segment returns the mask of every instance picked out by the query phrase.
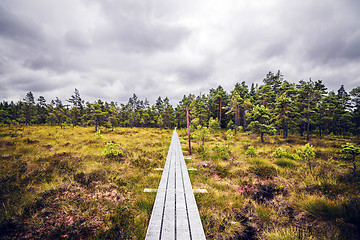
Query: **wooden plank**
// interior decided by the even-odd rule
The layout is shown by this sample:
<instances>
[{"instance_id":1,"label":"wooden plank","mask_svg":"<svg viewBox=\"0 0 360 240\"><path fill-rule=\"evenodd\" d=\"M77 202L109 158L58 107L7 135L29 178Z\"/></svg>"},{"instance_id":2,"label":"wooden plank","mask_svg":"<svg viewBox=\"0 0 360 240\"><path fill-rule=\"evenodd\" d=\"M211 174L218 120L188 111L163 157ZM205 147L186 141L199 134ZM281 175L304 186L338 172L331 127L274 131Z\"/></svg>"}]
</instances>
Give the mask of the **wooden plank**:
<instances>
[{"instance_id":1,"label":"wooden plank","mask_svg":"<svg viewBox=\"0 0 360 240\"><path fill-rule=\"evenodd\" d=\"M190 234L190 230L187 211L187 206L186 202L184 185L183 178L183 171L181 162L180 160L181 156L178 151L176 154L177 160L176 164L178 172L176 182L177 187L176 204L176 215L177 219L176 223L177 223L176 227L177 231L177 239L191 239Z\"/></svg>"},{"instance_id":2,"label":"wooden plank","mask_svg":"<svg viewBox=\"0 0 360 240\"><path fill-rule=\"evenodd\" d=\"M147 240L158 239L192 239L200 240L205 239L205 236L196 203L186 165L178 136L175 130L174 130L166 161L158 189L158 192L155 201L146 236Z\"/></svg>"},{"instance_id":3,"label":"wooden plank","mask_svg":"<svg viewBox=\"0 0 360 240\"><path fill-rule=\"evenodd\" d=\"M164 213L162 221L163 221L161 238L159 239L175 239L175 176L175 160L172 155L172 157L170 158L169 175L168 182L166 192L166 199L164 203L165 204L164 209ZM173 153L171 154L174 155Z\"/></svg>"}]
</instances>

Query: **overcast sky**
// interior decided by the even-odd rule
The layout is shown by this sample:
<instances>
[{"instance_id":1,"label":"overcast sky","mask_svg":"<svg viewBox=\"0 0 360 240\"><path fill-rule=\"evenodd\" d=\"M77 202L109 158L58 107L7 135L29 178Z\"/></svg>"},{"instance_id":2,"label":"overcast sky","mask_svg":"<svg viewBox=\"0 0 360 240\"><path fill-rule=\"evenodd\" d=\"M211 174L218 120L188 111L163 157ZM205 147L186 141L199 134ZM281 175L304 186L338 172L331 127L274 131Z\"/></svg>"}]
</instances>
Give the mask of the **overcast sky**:
<instances>
[{"instance_id":1,"label":"overcast sky","mask_svg":"<svg viewBox=\"0 0 360 240\"><path fill-rule=\"evenodd\" d=\"M360 84L360 0L305 0L299 1L277 0L62 0L0 0L0 100L22 100L30 90L36 98L40 95L44 96L48 103L57 96L64 101L70 97L76 87L85 101L100 99L106 101L125 102L135 93L141 99L148 98L152 105L158 96L168 97L175 106L183 95L206 93L221 84L228 92L232 90L236 82L261 83L267 72L281 70L286 80L296 82L302 79L322 80L329 90L337 90L343 83L347 92Z\"/></svg>"}]
</instances>

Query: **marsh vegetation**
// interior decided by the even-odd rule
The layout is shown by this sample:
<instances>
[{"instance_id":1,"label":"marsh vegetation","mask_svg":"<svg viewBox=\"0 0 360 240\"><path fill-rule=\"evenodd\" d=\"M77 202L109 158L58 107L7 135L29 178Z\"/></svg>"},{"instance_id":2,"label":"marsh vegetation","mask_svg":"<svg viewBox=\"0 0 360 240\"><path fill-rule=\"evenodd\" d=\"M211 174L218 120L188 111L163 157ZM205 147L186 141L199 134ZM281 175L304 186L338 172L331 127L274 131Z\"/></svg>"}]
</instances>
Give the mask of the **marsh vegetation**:
<instances>
[{"instance_id":1,"label":"marsh vegetation","mask_svg":"<svg viewBox=\"0 0 360 240\"><path fill-rule=\"evenodd\" d=\"M28 126L20 128L1 127L0 149L1 173L0 182L1 220L0 230L2 239L32 239L36 238L69 239L144 239L156 193L144 193L143 188L157 188L162 173L153 169L163 167L171 138L172 130L147 128L101 128L95 134L93 128L79 127L63 129L49 126ZM263 144L258 136L248 132L236 133L230 130L193 128L192 150L193 155L186 159L188 168L192 167L199 170L189 172L193 188L206 188L209 194L197 193L195 195L207 239L355 239L360 237L360 201L358 197L360 174L353 166L353 162L344 157L341 151L347 142L359 146L359 138L329 135L320 137L312 136L310 143L303 137L293 135L283 138L278 135L265 137ZM181 128L178 132L185 155L187 150L187 131Z\"/></svg>"}]
</instances>

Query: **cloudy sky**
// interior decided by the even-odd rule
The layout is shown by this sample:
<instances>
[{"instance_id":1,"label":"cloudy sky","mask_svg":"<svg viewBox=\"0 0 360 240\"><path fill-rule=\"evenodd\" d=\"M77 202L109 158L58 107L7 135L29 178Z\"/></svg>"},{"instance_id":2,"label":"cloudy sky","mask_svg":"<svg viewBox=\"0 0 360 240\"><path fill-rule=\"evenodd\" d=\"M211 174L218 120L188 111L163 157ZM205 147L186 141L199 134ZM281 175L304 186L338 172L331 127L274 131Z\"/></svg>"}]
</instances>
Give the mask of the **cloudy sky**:
<instances>
[{"instance_id":1,"label":"cloudy sky","mask_svg":"<svg viewBox=\"0 0 360 240\"><path fill-rule=\"evenodd\" d=\"M152 104L158 96L168 97L175 106L184 94L208 93L210 89L221 85L230 92L236 82L261 83L267 72L281 70L285 79L291 82L297 82L302 79L322 80L329 90L337 90L343 83L347 92L360 84L360 0L304 0L300 1L278 0L99 0L0 0L0 100L15 101L21 100L29 90L34 93L35 98L42 94L49 102L57 96L64 101L72 95L76 87L84 100L91 102L99 98L106 101L126 102L135 92L140 99L148 98Z\"/></svg>"}]
</instances>

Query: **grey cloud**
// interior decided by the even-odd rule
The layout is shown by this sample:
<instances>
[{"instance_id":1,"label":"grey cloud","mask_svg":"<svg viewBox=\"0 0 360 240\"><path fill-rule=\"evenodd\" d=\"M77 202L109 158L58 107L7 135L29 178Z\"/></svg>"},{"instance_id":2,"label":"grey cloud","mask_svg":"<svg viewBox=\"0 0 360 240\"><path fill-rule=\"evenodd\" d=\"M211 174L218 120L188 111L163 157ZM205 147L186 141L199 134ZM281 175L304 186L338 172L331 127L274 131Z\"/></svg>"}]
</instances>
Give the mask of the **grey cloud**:
<instances>
[{"instance_id":1,"label":"grey cloud","mask_svg":"<svg viewBox=\"0 0 360 240\"><path fill-rule=\"evenodd\" d=\"M80 31L76 30L71 30L67 31L64 37L67 44L68 45L73 48L82 50L85 49L89 48L91 45L89 41L89 37Z\"/></svg>"},{"instance_id":2,"label":"grey cloud","mask_svg":"<svg viewBox=\"0 0 360 240\"><path fill-rule=\"evenodd\" d=\"M282 70L286 79L294 83L303 78L323 79L329 89L338 89L341 82L345 87L359 85L360 43L360 1L356 0L337 1L333 0L305 1L264 0L259 3L251 0L238 1L234 0L225 1L212 0L186 1L166 0L147 1L137 0L122 0L110 1L86 0L76 1L66 0L52 4L45 0L3 0L0 4L0 95L6 99L12 99L16 96L23 96L28 91L39 91L38 96L49 94L49 98L62 97L69 97L75 87L79 89L83 98L90 101L100 98L104 100L125 101L135 92L142 100L146 97L153 103L158 96L167 96L176 104L184 94L206 92L220 84L229 92L237 81L246 81L249 85L253 82L260 83L268 71Z\"/></svg>"},{"instance_id":3,"label":"grey cloud","mask_svg":"<svg viewBox=\"0 0 360 240\"><path fill-rule=\"evenodd\" d=\"M297 51L304 54L306 60L315 62L319 64L327 64L337 59L347 59L351 60L360 56L359 45L360 41L358 32L360 19L359 10L360 12L359 4L356 4L355 1L318 1L315 3L312 1L305 1L305 3L301 2L291 3L288 10L284 17L284 25L287 29L287 32L293 32L293 35L289 43L300 43Z\"/></svg>"},{"instance_id":4,"label":"grey cloud","mask_svg":"<svg viewBox=\"0 0 360 240\"><path fill-rule=\"evenodd\" d=\"M184 27L175 24L162 22L152 15L151 3L150 5L143 1L119 1L114 3L102 2L104 13L111 25L111 29L107 30L112 32L105 33L105 38L111 38L106 40L115 41L122 50L126 52L147 53L151 53L159 51L167 51L176 48L190 33L190 31Z\"/></svg>"},{"instance_id":5,"label":"grey cloud","mask_svg":"<svg viewBox=\"0 0 360 240\"><path fill-rule=\"evenodd\" d=\"M22 16L17 16L9 11L5 9L0 6L0 37L16 41L20 43L34 45L42 41L41 29L33 23L28 19L23 19Z\"/></svg>"},{"instance_id":6,"label":"grey cloud","mask_svg":"<svg viewBox=\"0 0 360 240\"><path fill-rule=\"evenodd\" d=\"M348 36L347 39L343 48L343 55L350 59L351 60L359 60L360 56L360 30L358 30L352 34L350 35L352 36Z\"/></svg>"},{"instance_id":7,"label":"grey cloud","mask_svg":"<svg viewBox=\"0 0 360 240\"><path fill-rule=\"evenodd\" d=\"M29 59L26 60L23 65L28 68L29 68L33 70L49 70L60 73L66 72L67 70L71 68L70 66L66 66L66 62L65 64L60 58L57 57L40 55L33 58Z\"/></svg>"},{"instance_id":8,"label":"grey cloud","mask_svg":"<svg viewBox=\"0 0 360 240\"><path fill-rule=\"evenodd\" d=\"M9 82L11 82L12 87L22 91L28 91L39 92L52 90L56 88L61 86L63 83L59 81L49 81L43 76L14 76L9 79Z\"/></svg>"},{"instance_id":9,"label":"grey cloud","mask_svg":"<svg viewBox=\"0 0 360 240\"><path fill-rule=\"evenodd\" d=\"M197 65L184 65L178 68L177 70L177 74L179 78L179 81L181 81L184 83L193 85L194 84L205 81L213 74L214 65L210 61L206 61L202 63Z\"/></svg>"}]
</instances>

